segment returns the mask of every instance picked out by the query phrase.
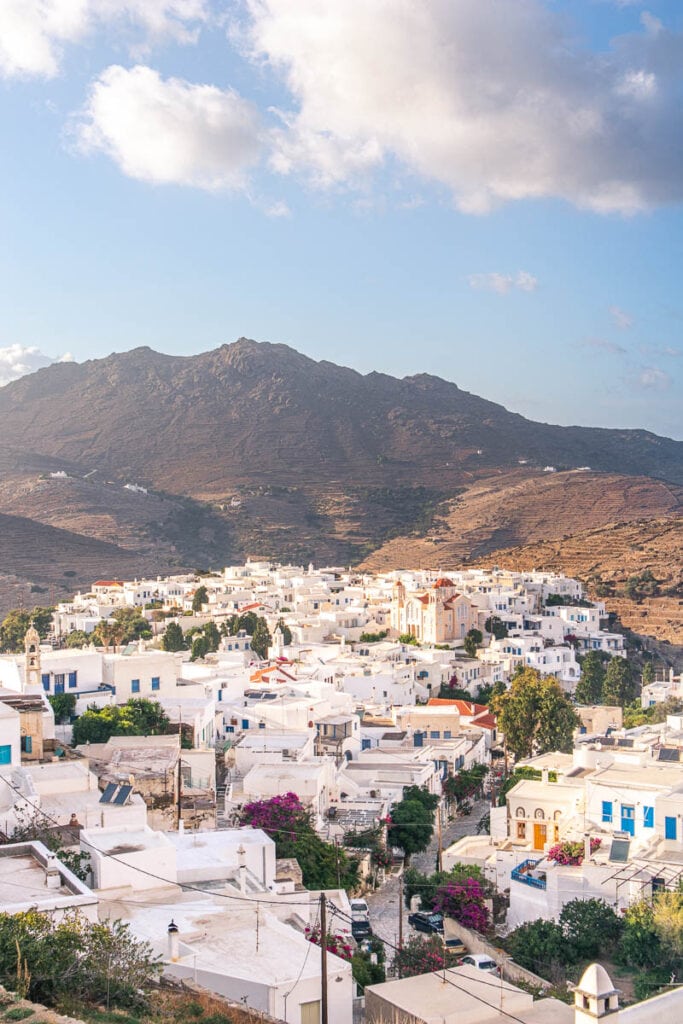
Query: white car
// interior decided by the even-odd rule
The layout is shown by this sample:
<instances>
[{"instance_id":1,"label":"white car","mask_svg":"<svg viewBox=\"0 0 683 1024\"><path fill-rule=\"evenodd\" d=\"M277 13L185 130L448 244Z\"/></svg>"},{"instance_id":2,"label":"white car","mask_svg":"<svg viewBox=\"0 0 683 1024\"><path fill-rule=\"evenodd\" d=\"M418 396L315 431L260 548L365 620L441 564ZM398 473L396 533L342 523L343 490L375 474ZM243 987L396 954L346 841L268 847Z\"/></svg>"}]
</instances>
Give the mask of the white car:
<instances>
[{"instance_id":1,"label":"white car","mask_svg":"<svg viewBox=\"0 0 683 1024\"><path fill-rule=\"evenodd\" d=\"M358 898L356 899L351 899L350 904L352 915L356 916L359 915L363 915L367 917L369 914L369 908L367 902L363 899Z\"/></svg>"},{"instance_id":2,"label":"white car","mask_svg":"<svg viewBox=\"0 0 683 1024\"><path fill-rule=\"evenodd\" d=\"M469 954L461 958L460 964L472 966L480 970L492 973L498 973L498 964L486 954L478 954Z\"/></svg>"}]
</instances>

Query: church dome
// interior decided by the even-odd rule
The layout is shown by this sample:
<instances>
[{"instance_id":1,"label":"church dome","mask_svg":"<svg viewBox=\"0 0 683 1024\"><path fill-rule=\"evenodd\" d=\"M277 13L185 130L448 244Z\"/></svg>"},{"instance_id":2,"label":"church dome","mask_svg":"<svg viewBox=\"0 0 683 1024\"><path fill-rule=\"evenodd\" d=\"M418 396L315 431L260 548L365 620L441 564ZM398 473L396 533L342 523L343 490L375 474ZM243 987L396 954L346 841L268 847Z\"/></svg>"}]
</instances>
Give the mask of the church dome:
<instances>
[{"instance_id":1,"label":"church dome","mask_svg":"<svg viewBox=\"0 0 683 1024\"><path fill-rule=\"evenodd\" d=\"M433 584L433 589L439 589L443 588L454 587L454 584L452 580L446 577L441 577Z\"/></svg>"}]
</instances>

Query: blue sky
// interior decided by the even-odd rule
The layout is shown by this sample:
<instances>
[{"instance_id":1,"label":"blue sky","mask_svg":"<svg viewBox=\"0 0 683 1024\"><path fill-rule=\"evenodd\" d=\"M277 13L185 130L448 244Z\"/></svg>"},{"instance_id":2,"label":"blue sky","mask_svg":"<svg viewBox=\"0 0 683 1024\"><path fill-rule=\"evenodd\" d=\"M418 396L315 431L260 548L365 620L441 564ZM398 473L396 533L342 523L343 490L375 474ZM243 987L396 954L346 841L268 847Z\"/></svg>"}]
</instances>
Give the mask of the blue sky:
<instances>
[{"instance_id":1,"label":"blue sky","mask_svg":"<svg viewBox=\"0 0 683 1024\"><path fill-rule=\"evenodd\" d=\"M79 361L144 344L167 353L192 354L244 336L291 345L312 357L399 375L430 371L537 420L643 428L681 438L683 374L683 216L683 8L676 2L497 0L270 0L3 0L0 10L0 111L5 134L0 171L0 382L67 354Z\"/></svg>"}]
</instances>

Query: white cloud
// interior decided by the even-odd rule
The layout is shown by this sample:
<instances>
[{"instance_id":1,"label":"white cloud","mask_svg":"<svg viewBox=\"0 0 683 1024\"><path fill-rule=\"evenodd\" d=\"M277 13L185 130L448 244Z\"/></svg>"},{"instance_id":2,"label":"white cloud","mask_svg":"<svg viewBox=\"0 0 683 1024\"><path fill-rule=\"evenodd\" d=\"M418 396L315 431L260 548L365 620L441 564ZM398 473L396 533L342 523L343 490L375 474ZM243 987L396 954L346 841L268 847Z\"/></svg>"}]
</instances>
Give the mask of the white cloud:
<instances>
[{"instance_id":1,"label":"white cloud","mask_svg":"<svg viewBox=\"0 0 683 1024\"><path fill-rule=\"evenodd\" d=\"M671 379L668 374L659 368L654 366L644 368L638 373L637 382L641 388L648 390L656 390L660 391L667 390L671 383Z\"/></svg>"},{"instance_id":2,"label":"white cloud","mask_svg":"<svg viewBox=\"0 0 683 1024\"><path fill-rule=\"evenodd\" d=\"M626 354L627 350L622 346L606 339L596 337L586 339L580 342L581 347L602 351L612 354Z\"/></svg>"},{"instance_id":3,"label":"white cloud","mask_svg":"<svg viewBox=\"0 0 683 1024\"><path fill-rule=\"evenodd\" d=\"M629 329L634 325L633 317L616 305L612 305L609 309L609 312L616 326L623 330Z\"/></svg>"},{"instance_id":4,"label":"white cloud","mask_svg":"<svg viewBox=\"0 0 683 1024\"><path fill-rule=\"evenodd\" d=\"M112 158L129 177L157 184L182 184L212 190L245 188L249 169L258 161L261 149L260 122L257 110L235 92L208 85L197 85L178 78L163 79L157 71L143 65L128 69L113 64L103 71L91 87L89 99L76 124L79 147L86 152L102 151Z\"/></svg>"},{"instance_id":5,"label":"white cloud","mask_svg":"<svg viewBox=\"0 0 683 1024\"><path fill-rule=\"evenodd\" d=\"M495 272L470 274L466 279L470 287L477 290L486 290L493 291L499 294L506 294L515 289L531 292L537 289L538 279L527 272L520 270L515 275Z\"/></svg>"},{"instance_id":6,"label":"white cloud","mask_svg":"<svg viewBox=\"0 0 683 1024\"><path fill-rule=\"evenodd\" d=\"M285 82L293 99L276 134L273 167L281 173L304 172L316 187L365 185L374 170L396 163L411 174L447 187L460 210L479 214L504 201L555 196L595 211L633 213L648 206L683 199L683 158L675 140L683 136L683 108L679 100L683 62L683 37L644 17L641 30L613 39L608 50L595 54L581 48L565 17L540 0L501 3L496 0L366 0L362 3L334 0L245 0L249 14L242 31L253 60L267 63Z\"/></svg>"},{"instance_id":7,"label":"white cloud","mask_svg":"<svg viewBox=\"0 0 683 1024\"><path fill-rule=\"evenodd\" d=\"M18 344L0 348L0 387L4 386L12 381L41 368L48 366L55 362L66 362L73 361L73 355L67 353L55 360L42 353L38 348L33 346L25 347Z\"/></svg>"},{"instance_id":8,"label":"white cloud","mask_svg":"<svg viewBox=\"0 0 683 1024\"><path fill-rule=\"evenodd\" d=\"M81 42L99 26L114 27L126 36L135 50L146 49L149 44L163 38L169 38L181 43L193 41L200 25L209 19L207 0L3 0L0 4L0 76L53 76L58 73L64 45Z\"/></svg>"}]
</instances>

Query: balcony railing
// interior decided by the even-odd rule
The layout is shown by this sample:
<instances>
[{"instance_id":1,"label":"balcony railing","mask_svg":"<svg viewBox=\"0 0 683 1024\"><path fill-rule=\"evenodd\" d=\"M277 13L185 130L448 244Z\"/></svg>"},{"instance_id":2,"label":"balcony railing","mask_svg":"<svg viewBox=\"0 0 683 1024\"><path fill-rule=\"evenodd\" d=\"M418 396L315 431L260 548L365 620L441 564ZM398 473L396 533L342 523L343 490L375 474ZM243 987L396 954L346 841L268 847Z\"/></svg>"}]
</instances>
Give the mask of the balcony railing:
<instances>
[{"instance_id":1,"label":"balcony railing","mask_svg":"<svg viewBox=\"0 0 683 1024\"><path fill-rule=\"evenodd\" d=\"M539 878L532 875L530 873L540 861L538 860L527 859L512 870L511 875L512 879L527 885L544 890L546 889L546 882L545 878Z\"/></svg>"}]
</instances>

